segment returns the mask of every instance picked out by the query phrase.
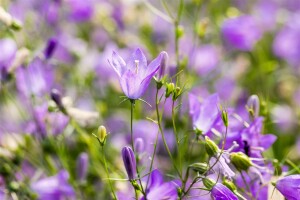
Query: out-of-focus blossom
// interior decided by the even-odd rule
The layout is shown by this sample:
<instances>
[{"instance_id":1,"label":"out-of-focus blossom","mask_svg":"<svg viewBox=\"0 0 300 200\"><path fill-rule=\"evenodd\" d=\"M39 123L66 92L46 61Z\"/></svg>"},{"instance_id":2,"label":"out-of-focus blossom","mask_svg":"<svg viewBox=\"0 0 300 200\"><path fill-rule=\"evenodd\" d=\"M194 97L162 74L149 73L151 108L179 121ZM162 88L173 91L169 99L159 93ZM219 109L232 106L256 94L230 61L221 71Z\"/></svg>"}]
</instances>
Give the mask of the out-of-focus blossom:
<instances>
[{"instance_id":1,"label":"out-of-focus blossom","mask_svg":"<svg viewBox=\"0 0 300 200\"><path fill-rule=\"evenodd\" d=\"M156 169L157 170L153 170L150 175L150 179L148 187L146 190L147 198L143 197L142 196L141 200L150 199L161 199L176 200L178 197L177 188L180 187L180 183L177 181L164 182L162 174Z\"/></svg>"},{"instance_id":2,"label":"out-of-focus blossom","mask_svg":"<svg viewBox=\"0 0 300 200\"><path fill-rule=\"evenodd\" d=\"M214 94L206 98L200 104L200 102L195 95L190 94L189 97L189 103L190 107L189 112L192 118L193 122L194 129L196 129L202 133L203 134L207 134L220 119L220 114L218 109L219 103L219 98L217 94Z\"/></svg>"},{"instance_id":3,"label":"out-of-focus blossom","mask_svg":"<svg viewBox=\"0 0 300 200\"><path fill-rule=\"evenodd\" d=\"M54 77L53 76L53 72L50 66L42 61L41 59L37 58L36 58L26 67L21 67L17 69L16 74L16 81L17 87L21 94L28 98L29 97L31 97L31 95L40 96L44 95L49 93L52 86Z\"/></svg>"},{"instance_id":4,"label":"out-of-focus blossom","mask_svg":"<svg viewBox=\"0 0 300 200\"><path fill-rule=\"evenodd\" d=\"M43 200L55 200L68 198L69 199L75 199L75 192L71 185L68 182L69 176L68 172L63 170L64 171L60 171L57 175L50 177L45 178L31 184L31 187L34 192L38 194L38 199Z\"/></svg>"},{"instance_id":5,"label":"out-of-focus blossom","mask_svg":"<svg viewBox=\"0 0 300 200\"><path fill-rule=\"evenodd\" d=\"M212 45L203 45L203 46L195 50L194 54L193 52L192 61L193 69L200 75L206 75L214 69L217 65L219 61L219 56L218 51L216 47Z\"/></svg>"},{"instance_id":6,"label":"out-of-focus blossom","mask_svg":"<svg viewBox=\"0 0 300 200\"><path fill-rule=\"evenodd\" d=\"M259 116L260 104L260 103L259 99L257 95L251 95L248 100L247 103L247 108L251 116L254 117L254 118Z\"/></svg>"},{"instance_id":7,"label":"out-of-focus blossom","mask_svg":"<svg viewBox=\"0 0 300 200\"><path fill-rule=\"evenodd\" d=\"M285 60L291 65L295 67L299 66L300 64L300 47L299 49L300 43L300 25L294 20L293 19L292 22L282 28L280 32L276 35L273 45L273 51L275 55Z\"/></svg>"},{"instance_id":8,"label":"out-of-focus blossom","mask_svg":"<svg viewBox=\"0 0 300 200\"><path fill-rule=\"evenodd\" d=\"M136 161L135 156L133 150L129 147L127 146L122 149L122 156L124 164L129 180L133 180L135 178L136 174Z\"/></svg>"},{"instance_id":9,"label":"out-of-focus blossom","mask_svg":"<svg viewBox=\"0 0 300 200\"><path fill-rule=\"evenodd\" d=\"M164 51L162 52L161 53L161 60L160 67L155 78L156 78L157 81L160 81L164 76L168 74L168 58L169 60L168 53Z\"/></svg>"},{"instance_id":10,"label":"out-of-focus blossom","mask_svg":"<svg viewBox=\"0 0 300 200\"><path fill-rule=\"evenodd\" d=\"M288 200L299 200L300 198L300 175L296 174L298 175L290 175L280 179L277 181L275 186L277 190L279 190L284 197Z\"/></svg>"},{"instance_id":11,"label":"out-of-focus blossom","mask_svg":"<svg viewBox=\"0 0 300 200\"><path fill-rule=\"evenodd\" d=\"M141 138L136 138L135 141L134 145L135 147L135 151L139 154L141 154L144 150L144 140Z\"/></svg>"},{"instance_id":12,"label":"out-of-focus blossom","mask_svg":"<svg viewBox=\"0 0 300 200\"><path fill-rule=\"evenodd\" d=\"M226 44L230 48L231 48L244 51L248 51L252 50L255 45L260 38L261 38L262 34L257 23L254 18L250 16L244 15L245 16L241 16L234 18L225 20L222 26L221 30L223 38Z\"/></svg>"},{"instance_id":13,"label":"out-of-focus blossom","mask_svg":"<svg viewBox=\"0 0 300 200\"><path fill-rule=\"evenodd\" d=\"M44 51L44 55L46 59L48 59L52 57L57 46L57 40L54 38L50 38L47 43L46 47Z\"/></svg>"},{"instance_id":14,"label":"out-of-focus blossom","mask_svg":"<svg viewBox=\"0 0 300 200\"><path fill-rule=\"evenodd\" d=\"M94 11L93 6L93 1L91 0L83 0L85 1L79 0L67 0L66 2L68 5L71 19L77 22L82 22L90 20L92 16Z\"/></svg>"},{"instance_id":15,"label":"out-of-focus blossom","mask_svg":"<svg viewBox=\"0 0 300 200\"><path fill-rule=\"evenodd\" d=\"M117 53L113 52L112 56L111 65L118 75L119 79L122 89L126 96L130 99L137 99L141 97L146 90L149 85L151 80L154 75L159 69L162 57L162 53L156 58L147 66L147 61L145 56L140 49L137 49L128 60L126 63Z\"/></svg>"},{"instance_id":16,"label":"out-of-focus blossom","mask_svg":"<svg viewBox=\"0 0 300 200\"><path fill-rule=\"evenodd\" d=\"M286 105L278 105L271 109L271 116L273 121L282 131L286 132L294 128L297 122L297 117L295 112L290 106Z\"/></svg>"},{"instance_id":17,"label":"out-of-focus blossom","mask_svg":"<svg viewBox=\"0 0 300 200\"><path fill-rule=\"evenodd\" d=\"M76 168L77 170L77 177L80 182L84 181L86 177L88 169L89 158L87 153L82 153L78 156Z\"/></svg>"},{"instance_id":18,"label":"out-of-focus blossom","mask_svg":"<svg viewBox=\"0 0 300 200\"><path fill-rule=\"evenodd\" d=\"M4 68L8 69L12 63L12 62L15 57L17 50L17 46L14 40L7 38L0 40L0 53L1 51L0 58L0 70L2 70Z\"/></svg>"}]
</instances>

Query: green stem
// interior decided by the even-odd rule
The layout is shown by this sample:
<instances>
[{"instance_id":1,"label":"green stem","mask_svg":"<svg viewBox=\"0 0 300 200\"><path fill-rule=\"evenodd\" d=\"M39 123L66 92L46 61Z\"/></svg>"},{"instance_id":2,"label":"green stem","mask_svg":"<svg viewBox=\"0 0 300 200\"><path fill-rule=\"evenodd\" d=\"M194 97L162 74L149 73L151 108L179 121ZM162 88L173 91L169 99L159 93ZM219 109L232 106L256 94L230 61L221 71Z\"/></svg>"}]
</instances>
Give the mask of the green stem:
<instances>
[{"instance_id":1,"label":"green stem","mask_svg":"<svg viewBox=\"0 0 300 200\"><path fill-rule=\"evenodd\" d=\"M104 148L105 147L101 145L101 143L99 144L102 146L103 160L105 168L105 169L107 176L108 180L111 190L111 191L113 195L113 199L116 200L117 200L117 198L114 191L110 178L107 165L105 153ZM99 140L98 140L99 142L101 141Z\"/></svg>"},{"instance_id":2,"label":"green stem","mask_svg":"<svg viewBox=\"0 0 300 200\"><path fill-rule=\"evenodd\" d=\"M180 162L179 168L180 166L180 171L182 174L182 166L181 159L181 155L179 147L179 138L175 122L175 110L174 108L175 102L173 99L172 104L172 121L173 129L176 140L176 145L178 154L179 164Z\"/></svg>"}]
</instances>

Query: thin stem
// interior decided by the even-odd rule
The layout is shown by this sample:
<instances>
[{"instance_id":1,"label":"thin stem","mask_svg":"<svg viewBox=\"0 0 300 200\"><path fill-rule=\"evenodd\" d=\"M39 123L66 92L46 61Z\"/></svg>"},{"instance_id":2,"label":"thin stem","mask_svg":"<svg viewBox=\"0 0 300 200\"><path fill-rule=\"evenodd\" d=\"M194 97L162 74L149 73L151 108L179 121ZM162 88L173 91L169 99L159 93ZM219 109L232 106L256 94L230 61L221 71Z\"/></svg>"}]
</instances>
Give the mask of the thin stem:
<instances>
[{"instance_id":1,"label":"thin stem","mask_svg":"<svg viewBox=\"0 0 300 200\"><path fill-rule=\"evenodd\" d=\"M161 132L163 142L169 156L175 169L177 172L181 180L182 178L182 176L180 172L176 166L175 161L174 163L174 159L171 153L165 138L164 131L163 131L160 119L159 108L158 109L158 105L156 102L156 111L158 122L159 131Z\"/></svg>"},{"instance_id":2,"label":"thin stem","mask_svg":"<svg viewBox=\"0 0 300 200\"><path fill-rule=\"evenodd\" d=\"M181 155L179 147L179 139L177 130L175 122L175 110L174 108L175 102L173 99L172 104L172 122L174 133L176 140L176 145L178 154L178 158L180 163L180 171L182 174L182 166L181 159Z\"/></svg>"},{"instance_id":3,"label":"thin stem","mask_svg":"<svg viewBox=\"0 0 300 200\"><path fill-rule=\"evenodd\" d=\"M102 147L103 158L105 169L107 176L108 180L111 190L111 191L113 195L113 199L117 200L117 198L114 191L110 178L107 165L105 153L104 148L105 147L101 145L101 142L100 144ZM100 142L99 138L98 141Z\"/></svg>"}]
</instances>

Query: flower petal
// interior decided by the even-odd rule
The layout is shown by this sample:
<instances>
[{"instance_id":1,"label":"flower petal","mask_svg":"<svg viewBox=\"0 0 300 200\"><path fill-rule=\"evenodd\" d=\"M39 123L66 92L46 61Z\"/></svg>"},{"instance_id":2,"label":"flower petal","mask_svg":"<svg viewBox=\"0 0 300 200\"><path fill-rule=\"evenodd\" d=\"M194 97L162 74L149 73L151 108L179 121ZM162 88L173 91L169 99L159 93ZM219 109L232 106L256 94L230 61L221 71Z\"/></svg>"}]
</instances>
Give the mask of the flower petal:
<instances>
[{"instance_id":1,"label":"flower petal","mask_svg":"<svg viewBox=\"0 0 300 200\"><path fill-rule=\"evenodd\" d=\"M119 76L120 78L125 71L126 69L126 64L124 60L115 52L113 50L112 59L112 63L109 62L113 68Z\"/></svg>"}]
</instances>

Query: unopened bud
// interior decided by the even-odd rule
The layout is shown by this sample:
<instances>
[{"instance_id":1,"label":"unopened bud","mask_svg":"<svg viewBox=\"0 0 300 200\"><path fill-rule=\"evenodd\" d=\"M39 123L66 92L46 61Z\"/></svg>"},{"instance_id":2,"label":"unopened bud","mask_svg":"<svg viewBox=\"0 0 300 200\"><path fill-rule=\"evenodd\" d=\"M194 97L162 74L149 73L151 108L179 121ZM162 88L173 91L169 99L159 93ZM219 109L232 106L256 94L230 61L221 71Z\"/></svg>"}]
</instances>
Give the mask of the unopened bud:
<instances>
[{"instance_id":1,"label":"unopened bud","mask_svg":"<svg viewBox=\"0 0 300 200\"><path fill-rule=\"evenodd\" d=\"M203 181L204 186L209 190L210 190L214 187L215 183L212 179L206 178L204 178Z\"/></svg>"},{"instance_id":2,"label":"unopened bud","mask_svg":"<svg viewBox=\"0 0 300 200\"><path fill-rule=\"evenodd\" d=\"M163 51L160 54L161 58L160 67L158 71L156 76L156 80L157 82L161 82L162 78L164 77L167 72L168 67L167 63L168 61L168 57L169 57L167 52ZM162 84L161 85L162 87Z\"/></svg>"},{"instance_id":3,"label":"unopened bud","mask_svg":"<svg viewBox=\"0 0 300 200\"><path fill-rule=\"evenodd\" d=\"M228 127L228 114L226 110L222 110L222 120L225 127Z\"/></svg>"},{"instance_id":4,"label":"unopened bud","mask_svg":"<svg viewBox=\"0 0 300 200\"><path fill-rule=\"evenodd\" d=\"M173 101L174 101L180 96L182 91L181 91L180 87L176 87L173 93Z\"/></svg>"},{"instance_id":5,"label":"unopened bud","mask_svg":"<svg viewBox=\"0 0 300 200\"><path fill-rule=\"evenodd\" d=\"M168 98L173 92L175 88L175 87L174 83L168 83L166 89L166 98Z\"/></svg>"},{"instance_id":6,"label":"unopened bud","mask_svg":"<svg viewBox=\"0 0 300 200\"><path fill-rule=\"evenodd\" d=\"M178 26L176 29L176 38L178 38L178 39L182 37L184 34L184 30L183 26Z\"/></svg>"},{"instance_id":7,"label":"unopened bud","mask_svg":"<svg viewBox=\"0 0 300 200\"><path fill-rule=\"evenodd\" d=\"M258 117L259 115L260 106L260 102L258 96L256 95L251 95L248 100L247 102L247 106L246 106L251 117L254 118Z\"/></svg>"},{"instance_id":8,"label":"unopened bud","mask_svg":"<svg viewBox=\"0 0 300 200\"><path fill-rule=\"evenodd\" d=\"M77 161L76 169L77 171L77 177L79 181L80 182L81 182L85 181L88 169L89 160L88 155L87 153L81 153L78 158Z\"/></svg>"},{"instance_id":9,"label":"unopened bud","mask_svg":"<svg viewBox=\"0 0 300 200\"><path fill-rule=\"evenodd\" d=\"M230 156L231 163L235 166L238 171L246 171L253 165L249 157L245 154L241 152L236 152L238 153L233 152L235 153L231 153Z\"/></svg>"},{"instance_id":10,"label":"unopened bud","mask_svg":"<svg viewBox=\"0 0 300 200\"><path fill-rule=\"evenodd\" d=\"M205 136L205 147L206 151L210 157L215 156L216 156L219 151L220 151L218 146L215 143L215 142L210 139L208 138L210 137Z\"/></svg>"},{"instance_id":11,"label":"unopened bud","mask_svg":"<svg viewBox=\"0 0 300 200\"><path fill-rule=\"evenodd\" d=\"M128 176L129 180L133 180L135 178L136 174L136 161L133 150L130 147L126 146L127 147L123 147L122 152L122 156L124 165Z\"/></svg>"},{"instance_id":12,"label":"unopened bud","mask_svg":"<svg viewBox=\"0 0 300 200\"><path fill-rule=\"evenodd\" d=\"M101 125L101 126L98 127L98 137L100 142L102 146L104 145L107 137L107 132L105 127Z\"/></svg>"},{"instance_id":13,"label":"unopened bud","mask_svg":"<svg viewBox=\"0 0 300 200\"><path fill-rule=\"evenodd\" d=\"M207 172L208 168L208 164L206 163L194 163L188 166L190 167L190 168L196 172L200 174L203 174Z\"/></svg>"},{"instance_id":14,"label":"unopened bud","mask_svg":"<svg viewBox=\"0 0 300 200\"><path fill-rule=\"evenodd\" d=\"M237 191L237 189L234 183L233 182L226 179L224 179L223 182L224 185L232 191L235 192L233 191Z\"/></svg>"}]
</instances>

